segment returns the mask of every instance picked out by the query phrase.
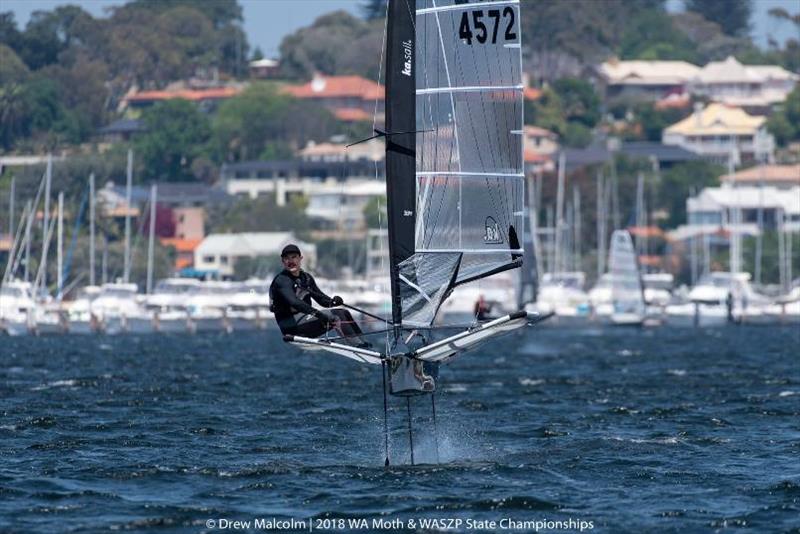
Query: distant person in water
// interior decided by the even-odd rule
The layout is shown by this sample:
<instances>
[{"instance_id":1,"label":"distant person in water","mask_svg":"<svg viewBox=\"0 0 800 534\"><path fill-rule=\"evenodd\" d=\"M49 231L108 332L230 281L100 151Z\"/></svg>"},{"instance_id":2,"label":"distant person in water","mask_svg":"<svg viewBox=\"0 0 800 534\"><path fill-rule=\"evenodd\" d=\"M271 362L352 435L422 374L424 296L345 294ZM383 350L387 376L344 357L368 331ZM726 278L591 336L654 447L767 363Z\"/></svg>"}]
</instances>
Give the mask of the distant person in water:
<instances>
[{"instance_id":1,"label":"distant person in water","mask_svg":"<svg viewBox=\"0 0 800 534\"><path fill-rule=\"evenodd\" d=\"M320 290L312 275L301 269L302 257L299 247L291 243L282 250L281 258L284 269L274 279L270 287L271 308L276 318L278 326L283 334L314 338L318 337L333 329L346 338L353 345L363 348L371 346L361 337L363 333L348 310L339 308L335 309L315 309L312 305L312 299L325 308L330 308L344 305L340 296L330 297Z\"/></svg>"}]
</instances>

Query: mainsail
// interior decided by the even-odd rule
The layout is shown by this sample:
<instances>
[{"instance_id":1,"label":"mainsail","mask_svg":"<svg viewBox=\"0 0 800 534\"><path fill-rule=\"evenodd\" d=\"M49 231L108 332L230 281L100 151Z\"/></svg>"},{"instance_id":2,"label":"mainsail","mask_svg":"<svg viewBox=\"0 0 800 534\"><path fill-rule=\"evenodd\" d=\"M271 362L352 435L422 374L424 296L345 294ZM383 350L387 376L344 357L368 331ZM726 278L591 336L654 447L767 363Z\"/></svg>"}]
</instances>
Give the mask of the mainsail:
<instances>
[{"instance_id":1,"label":"mainsail","mask_svg":"<svg viewBox=\"0 0 800 534\"><path fill-rule=\"evenodd\" d=\"M393 324L412 327L431 325L440 306L453 287L521 265L524 191L523 142L523 90L521 60L519 0L390 0L387 40L387 188L393 312Z\"/></svg>"},{"instance_id":2,"label":"mainsail","mask_svg":"<svg viewBox=\"0 0 800 534\"><path fill-rule=\"evenodd\" d=\"M612 301L614 309L614 315L621 316L637 317L641 320L645 313L645 305L643 295L643 289L636 255L630 233L626 230L617 230L612 234L610 252L610 269L612 284Z\"/></svg>"}]
</instances>

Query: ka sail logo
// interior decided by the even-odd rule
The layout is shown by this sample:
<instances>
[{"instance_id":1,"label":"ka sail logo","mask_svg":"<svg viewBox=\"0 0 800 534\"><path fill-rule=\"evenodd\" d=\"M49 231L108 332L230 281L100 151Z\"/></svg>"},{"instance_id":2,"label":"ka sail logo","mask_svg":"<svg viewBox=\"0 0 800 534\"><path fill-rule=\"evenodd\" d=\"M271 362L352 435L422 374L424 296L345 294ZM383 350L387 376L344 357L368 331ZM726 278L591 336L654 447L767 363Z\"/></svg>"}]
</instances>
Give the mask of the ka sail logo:
<instances>
[{"instance_id":1,"label":"ka sail logo","mask_svg":"<svg viewBox=\"0 0 800 534\"><path fill-rule=\"evenodd\" d=\"M493 217L487 217L485 221L485 225L484 244L500 244L504 242L501 236L499 226Z\"/></svg>"},{"instance_id":2,"label":"ka sail logo","mask_svg":"<svg viewBox=\"0 0 800 534\"><path fill-rule=\"evenodd\" d=\"M403 70L400 72L404 75L410 77L412 76L412 67L413 49L413 45L411 39L406 41L402 42L403 52L404 57Z\"/></svg>"}]
</instances>

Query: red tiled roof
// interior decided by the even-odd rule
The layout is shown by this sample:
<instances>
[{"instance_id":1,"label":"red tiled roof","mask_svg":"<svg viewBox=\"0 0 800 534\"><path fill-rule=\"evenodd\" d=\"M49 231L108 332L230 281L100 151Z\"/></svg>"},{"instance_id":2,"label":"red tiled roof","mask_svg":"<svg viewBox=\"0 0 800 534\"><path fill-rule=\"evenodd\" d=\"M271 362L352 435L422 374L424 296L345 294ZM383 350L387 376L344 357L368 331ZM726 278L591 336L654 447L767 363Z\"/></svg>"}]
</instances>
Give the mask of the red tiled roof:
<instances>
[{"instance_id":1,"label":"red tiled roof","mask_svg":"<svg viewBox=\"0 0 800 534\"><path fill-rule=\"evenodd\" d=\"M187 257L177 257L174 266L176 270L180 270L184 268L193 266L193 258Z\"/></svg>"},{"instance_id":2,"label":"red tiled roof","mask_svg":"<svg viewBox=\"0 0 800 534\"><path fill-rule=\"evenodd\" d=\"M369 121L373 118L370 114L363 110L358 108L341 108L333 110L334 116L340 120L347 122Z\"/></svg>"},{"instance_id":3,"label":"red tiled roof","mask_svg":"<svg viewBox=\"0 0 800 534\"><path fill-rule=\"evenodd\" d=\"M385 99L385 90L383 86L372 81L358 76L330 76L328 77L318 77L304 85L296 86L286 86L283 90L297 98L335 98L354 97L366 100Z\"/></svg>"},{"instance_id":4,"label":"red tiled roof","mask_svg":"<svg viewBox=\"0 0 800 534\"><path fill-rule=\"evenodd\" d=\"M720 179L724 182L753 183L758 183L761 179L773 182L783 182L800 184L800 164L792 165L771 165L757 166L737 172L731 175L729 174L723 175Z\"/></svg>"},{"instance_id":5,"label":"red tiled roof","mask_svg":"<svg viewBox=\"0 0 800 534\"><path fill-rule=\"evenodd\" d=\"M649 226L641 227L631 226L633 227L628 227L628 231L635 237L650 238L663 238L665 235L663 231L659 227L653 226Z\"/></svg>"},{"instance_id":6,"label":"red tiled roof","mask_svg":"<svg viewBox=\"0 0 800 534\"><path fill-rule=\"evenodd\" d=\"M527 100L536 100L540 98L543 92L539 89L530 87L524 87L524 98Z\"/></svg>"},{"instance_id":7,"label":"red tiled roof","mask_svg":"<svg viewBox=\"0 0 800 534\"><path fill-rule=\"evenodd\" d=\"M241 88L231 87L223 87L219 88L199 89L189 89L173 91L142 91L125 98L129 102L139 102L156 101L180 98L191 101L195 101L230 98L237 95L241 92Z\"/></svg>"},{"instance_id":8,"label":"red tiled roof","mask_svg":"<svg viewBox=\"0 0 800 534\"><path fill-rule=\"evenodd\" d=\"M525 125L524 130L525 135L529 137L535 137L533 136L541 137L556 138L557 136L555 133L547 129L538 126L532 125Z\"/></svg>"},{"instance_id":9,"label":"red tiled roof","mask_svg":"<svg viewBox=\"0 0 800 534\"><path fill-rule=\"evenodd\" d=\"M524 151L524 163L542 163L550 161L550 157L546 155L538 153L532 150L528 149Z\"/></svg>"},{"instance_id":10,"label":"red tiled roof","mask_svg":"<svg viewBox=\"0 0 800 534\"><path fill-rule=\"evenodd\" d=\"M160 238L160 243L164 246L171 246L175 248L177 252L193 252L204 239L192 239L170 238Z\"/></svg>"}]
</instances>

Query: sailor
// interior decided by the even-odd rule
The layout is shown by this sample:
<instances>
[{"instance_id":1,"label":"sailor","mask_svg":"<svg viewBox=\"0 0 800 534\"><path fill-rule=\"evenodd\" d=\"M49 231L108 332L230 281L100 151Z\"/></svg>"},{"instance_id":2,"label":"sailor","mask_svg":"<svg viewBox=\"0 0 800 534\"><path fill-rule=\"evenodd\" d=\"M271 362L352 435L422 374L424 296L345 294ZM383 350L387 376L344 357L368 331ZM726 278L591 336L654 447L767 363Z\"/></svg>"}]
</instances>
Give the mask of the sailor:
<instances>
[{"instance_id":1,"label":"sailor","mask_svg":"<svg viewBox=\"0 0 800 534\"><path fill-rule=\"evenodd\" d=\"M480 294L479 297L474 306L474 315L477 320L488 320L491 316L492 305L485 300L483 294Z\"/></svg>"},{"instance_id":2,"label":"sailor","mask_svg":"<svg viewBox=\"0 0 800 534\"><path fill-rule=\"evenodd\" d=\"M320 290L312 275L302 270L301 265L303 257L298 246L290 243L281 251L281 258L284 269L274 278L270 288L271 309L275 315L279 328L284 335L294 335L313 338L318 337L333 329L357 347L365 348L371 345L361 337L363 333L348 310L338 308L330 309L344 304L340 296L330 297ZM317 303L327 309L315 309L312 305L312 299Z\"/></svg>"}]
</instances>

